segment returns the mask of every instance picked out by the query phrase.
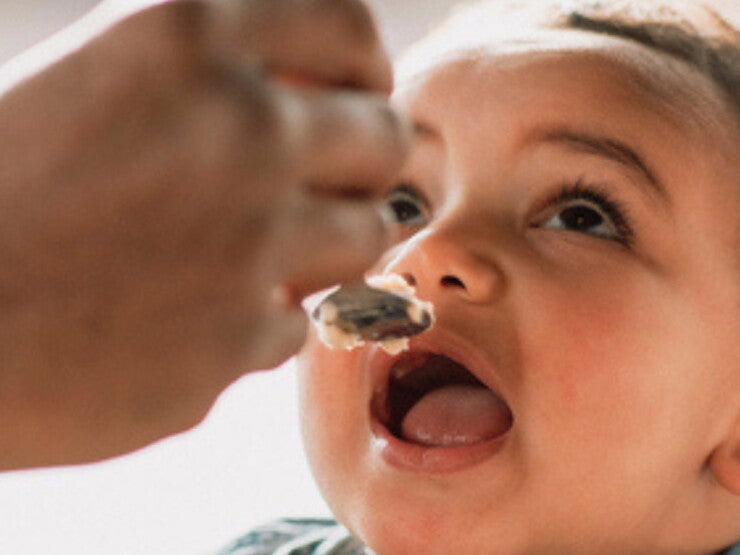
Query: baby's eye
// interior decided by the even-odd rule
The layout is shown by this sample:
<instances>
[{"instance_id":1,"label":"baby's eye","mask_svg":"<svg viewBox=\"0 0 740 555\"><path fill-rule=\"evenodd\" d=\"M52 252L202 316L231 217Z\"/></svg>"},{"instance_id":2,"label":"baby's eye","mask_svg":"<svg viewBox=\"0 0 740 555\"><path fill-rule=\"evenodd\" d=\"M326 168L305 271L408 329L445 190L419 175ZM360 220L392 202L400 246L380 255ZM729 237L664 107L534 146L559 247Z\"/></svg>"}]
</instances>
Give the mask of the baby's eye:
<instances>
[{"instance_id":1,"label":"baby's eye","mask_svg":"<svg viewBox=\"0 0 740 555\"><path fill-rule=\"evenodd\" d=\"M616 239L618 236L614 225L609 221L608 216L604 215L599 208L582 201L575 201L562 208L553 216L541 225L545 228L560 229L584 232L608 238Z\"/></svg>"},{"instance_id":2,"label":"baby's eye","mask_svg":"<svg viewBox=\"0 0 740 555\"><path fill-rule=\"evenodd\" d=\"M591 188L579 183L572 187L566 187L555 196L548 204L554 208L549 214L548 218L539 225L543 228L566 230L589 234L615 241L629 246L632 236L632 232L622 208L614 201L609 199L606 194L597 189Z\"/></svg>"},{"instance_id":3,"label":"baby's eye","mask_svg":"<svg viewBox=\"0 0 740 555\"><path fill-rule=\"evenodd\" d=\"M381 211L383 218L388 222L394 224L400 224L408 226L419 227L426 225L429 219L427 205L423 197L413 186L406 184L401 184L396 187L385 197Z\"/></svg>"}]
</instances>

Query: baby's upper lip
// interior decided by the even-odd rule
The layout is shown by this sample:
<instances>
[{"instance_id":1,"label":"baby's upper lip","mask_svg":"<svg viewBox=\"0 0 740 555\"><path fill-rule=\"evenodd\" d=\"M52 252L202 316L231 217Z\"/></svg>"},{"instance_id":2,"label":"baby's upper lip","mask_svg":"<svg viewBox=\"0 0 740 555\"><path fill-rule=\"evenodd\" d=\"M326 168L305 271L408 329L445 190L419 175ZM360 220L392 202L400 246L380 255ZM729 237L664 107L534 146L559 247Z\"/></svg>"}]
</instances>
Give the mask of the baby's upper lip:
<instances>
[{"instance_id":1,"label":"baby's upper lip","mask_svg":"<svg viewBox=\"0 0 740 555\"><path fill-rule=\"evenodd\" d=\"M508 404L507 396L502 384L497 366L493 360L493 355L478 348L465 338L449 330L444 329L439 323L430 330L410 339L410 345L408 353L431 353L445 356L462 365L481 382ZM370 367L373 395L385 395L388 389L391 371L396 363L405 353L391 356L381 352L379 347L375 346L371 357L372 361Z\"/></svg>"}]
</instances>

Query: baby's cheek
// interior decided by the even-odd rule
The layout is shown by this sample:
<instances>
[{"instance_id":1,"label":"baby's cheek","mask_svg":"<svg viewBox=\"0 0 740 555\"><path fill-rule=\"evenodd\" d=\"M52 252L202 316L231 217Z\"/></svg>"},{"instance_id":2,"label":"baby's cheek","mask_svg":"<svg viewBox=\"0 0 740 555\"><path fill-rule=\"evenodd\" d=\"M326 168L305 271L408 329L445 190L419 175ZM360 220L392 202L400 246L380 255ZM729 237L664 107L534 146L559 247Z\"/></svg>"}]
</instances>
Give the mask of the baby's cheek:
<instances>
[{"instance_id":1,"label":"baby's cheek","mask_svg":"<svg viewBox=\"0 0 740 555\"><path fill-rule=\"evenodd\" d=\"M582 511L596 522L618 522L625 508L645 524L654 516L656 503L674 490L676 469L687 466L687 451L677 446L686 432L677 422L689 425L685 412L693 410L691 400L684 395L692 388L687 379L695 352L691 331L697 321L683 313L681 301L650 286L638 291L636 284L625 281L622 290L629 292L620 302L606 293L592 294L589 304L570 303L568 311L560 311L561 316L536 338L540 342L527 348L529 368L536 374L526 406L531 408L532 450L539 465L546 466L547 491L564 490L570 484L579 484L578 493L568 502L575 513Z\"/></svg>"},{"instance_id":2,"label":"baby's cheek","mask_svg":"<svg viewBox=\"0 0 740 555\"><path fill-rule=\"evenodd\" d=\"M351 408L355 407L361 394L364 381L361 356L363 349L329 349L319 340L315 329L311 326L304 346L297 359L301 405L303 409L316 408L321 418L329 418Z\"/></svg>"},{"instance_id":3,"label":"baby's cheek","mask_svg":"<svg viewBox=\"0 0 740 555\"><path fill-rule=\"evenodd\" d=\"M350 351L328 349L318 339L312 330L305 346L298 358L299 386L299 398L302 435L305 449L312 470L322 492L330 503L337 493L341 493L341 485L353 480L361 456L365 429L363 425L363 410L368 410L363 386L364 378L361 369L361 348Z\"/></svg>"}]
</instances>

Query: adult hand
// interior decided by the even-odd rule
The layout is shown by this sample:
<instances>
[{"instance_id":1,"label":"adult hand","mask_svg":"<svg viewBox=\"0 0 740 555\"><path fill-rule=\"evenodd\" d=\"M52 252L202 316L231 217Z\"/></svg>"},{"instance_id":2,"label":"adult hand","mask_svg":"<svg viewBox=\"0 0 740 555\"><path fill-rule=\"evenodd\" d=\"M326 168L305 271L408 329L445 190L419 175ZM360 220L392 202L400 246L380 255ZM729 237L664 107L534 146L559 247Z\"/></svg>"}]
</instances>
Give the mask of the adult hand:
<instances>
[{"instance_id":1,"label":"adult hand","mask_svg":"<svg viewBox=\"0 0 740 555\"><path fill-rule=\"evenodd\" d=\"M245 371L279 364L300 346L306 322L296 303L309 291L359 277L384 247L383 230L370 200L386 191L403 161L407 147L408 129L386 105L392 74L368 10L357 0L246 0L226 2L183 0L164 3L121 17L105 6L4 73L0 110L0 469L83 462L123 453L198 423L221 391ZM12 76L12 69L34 66L23 79Z\"/></svg>"}]
</instances>

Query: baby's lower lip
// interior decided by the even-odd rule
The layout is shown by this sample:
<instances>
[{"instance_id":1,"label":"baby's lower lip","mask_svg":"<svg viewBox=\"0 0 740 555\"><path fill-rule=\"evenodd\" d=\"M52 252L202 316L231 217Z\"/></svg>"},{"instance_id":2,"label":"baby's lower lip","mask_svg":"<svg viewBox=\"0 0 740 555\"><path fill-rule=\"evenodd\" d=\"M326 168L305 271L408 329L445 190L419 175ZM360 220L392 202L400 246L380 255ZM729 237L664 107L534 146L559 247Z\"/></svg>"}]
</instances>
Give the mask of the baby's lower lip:
<instances>
[{"instance_id":1,"label":"baby's lower lip","mask_svg":"<svg viewBox=\"0 0 740 555\"><path fill-rule=\"evenodd\" d=\"M389 407L389 377L399 357L391 357L377 349L371 349L366 360L368 374L371 378L372 390L368 410L372 441L371 450L385 464L396 469L424 474L452 473L472 467L494 457L505 446L511 433L511 426L486 440L484 433L479 441L474 440L476 433L470 435L471 442L443 441L445 430L433 427L428 430L441 432L429 437L432 441L421 440L412 430L411 437L406 436L398 427L403 425L398 413ZM426 339L412 339L412 353L436 353L450 358L463 364L466 360L475 368L487 368L486 363L471 355L471 350L453 336L448 337L437 330L437 336ZM413 431L425 431L423 426Z\"/></svg>"},{"instance_id":2,"label":"baby's lower lip","mask_svg":"<svg viewBox=\"0 0 740 555\"><path fill-rule=\"evenodd\" d=\"M401 470L420 473L437 474L457 472L474 466L494 456L503 448L509 436L508 432L489 440L474 444L443 447L420 445L406 441L393 435L371 408L371 432L373 440L373 449L385 463L394 468Z\"/></svg>"}]
</instances>

